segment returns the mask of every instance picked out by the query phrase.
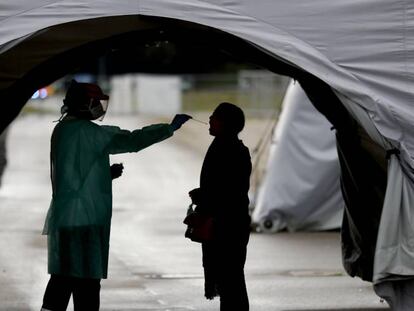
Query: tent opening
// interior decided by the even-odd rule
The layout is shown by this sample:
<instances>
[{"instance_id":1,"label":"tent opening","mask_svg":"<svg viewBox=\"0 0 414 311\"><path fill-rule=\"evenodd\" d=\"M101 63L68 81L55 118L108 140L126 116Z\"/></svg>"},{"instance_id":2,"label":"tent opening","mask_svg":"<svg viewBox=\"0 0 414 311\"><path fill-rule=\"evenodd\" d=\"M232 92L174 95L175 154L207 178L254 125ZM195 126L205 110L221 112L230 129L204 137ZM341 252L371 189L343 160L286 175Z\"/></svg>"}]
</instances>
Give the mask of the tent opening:
<instances>
[{"instance_id":1,"label":"tent opening","mask_svg":"<svg viewBox=\"0 0 414 311\"><path fill-rule=\"evenodd\" d=\"M35 33L29 38L12 44L0 57L0 61L6 64L11 73L9 78L0 83L0 92L3 103L3 112L0 117L0 132L18 115L22 108L35 91L51 83L59 78L80 68L93 67L99 57L112 54L127 55L127 62L115 67L124 70L132 69L139 72L166 73L205 72L218 67L224 62L230 59L235 62L252 64L269 70L275 73L291 77L298 81L315 107L329 120L336 132L337 143L342 175L342 190L347 207L342 228L345 267L352 276L357 275L366 280L372 280L372 269L376 240L386 186L386 164L385 151L373 142L345 108L333 91L330 86L315 76L267 52L251 43L225 32L198 24L167 18L134 16L130 15L83 20L54 26ZM152 49L160 52L149 53ZM345 245L352 245L351 249Z\"/></svg>"}]
</instances>

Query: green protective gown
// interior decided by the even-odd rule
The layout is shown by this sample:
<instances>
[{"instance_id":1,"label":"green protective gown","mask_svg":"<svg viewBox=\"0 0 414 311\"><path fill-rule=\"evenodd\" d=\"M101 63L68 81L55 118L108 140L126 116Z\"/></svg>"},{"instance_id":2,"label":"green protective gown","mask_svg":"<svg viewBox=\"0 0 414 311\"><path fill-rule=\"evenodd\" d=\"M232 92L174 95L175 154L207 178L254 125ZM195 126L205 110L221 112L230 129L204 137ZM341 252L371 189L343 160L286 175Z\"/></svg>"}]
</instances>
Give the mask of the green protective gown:
<instances>
[{"instance_id":1,"label":"green protective gown","mask_svg":"<svg viewBox=\"0 0 414 311\"><path fill-rule=\"evenodd\" d=\"M107 277L109 242L112 208L112 181L110 171L109 155L130 152L136 152L173 135L173 128L167 124L158 124L145 127L139 130L129 131L113 126L99 126L89 120L62 120L54 129L51 141L51 176L53 192L51 203L47 216L43 233L48 235L48 273L75 277L100 279Z\"/></svg>"}]
</instances>

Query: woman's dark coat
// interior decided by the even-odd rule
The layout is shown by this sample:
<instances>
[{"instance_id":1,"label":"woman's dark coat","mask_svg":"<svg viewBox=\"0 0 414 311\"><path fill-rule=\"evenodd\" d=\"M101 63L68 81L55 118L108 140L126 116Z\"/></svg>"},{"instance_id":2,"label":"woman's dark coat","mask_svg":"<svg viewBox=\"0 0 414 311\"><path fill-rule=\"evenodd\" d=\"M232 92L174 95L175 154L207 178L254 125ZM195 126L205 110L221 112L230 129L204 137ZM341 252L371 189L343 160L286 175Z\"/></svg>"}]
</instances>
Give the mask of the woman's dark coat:
<instances>
[{"instance_id":1,"label":"woman's dark coat","mask_svg":"<svg viewBox=\"0 0 414 311\"><path fill-rule=\"evenodd\" d=\"M199 203L196 211L213 216L215 239L211 242L203 243L203 265L205 273L205 296L210 299L219 294L223 302L223 296L231 296L232 291L235 295L240 295L240 291L244 292L247 300L243 270L246 258L246 249L249 238L250 226L250 219L248 211L249 202L248 195L251 167L251 163L249 151L236 136L233 137L216 137L210 146L205 157L200 178Z\"/></svg>"}]
</instances>

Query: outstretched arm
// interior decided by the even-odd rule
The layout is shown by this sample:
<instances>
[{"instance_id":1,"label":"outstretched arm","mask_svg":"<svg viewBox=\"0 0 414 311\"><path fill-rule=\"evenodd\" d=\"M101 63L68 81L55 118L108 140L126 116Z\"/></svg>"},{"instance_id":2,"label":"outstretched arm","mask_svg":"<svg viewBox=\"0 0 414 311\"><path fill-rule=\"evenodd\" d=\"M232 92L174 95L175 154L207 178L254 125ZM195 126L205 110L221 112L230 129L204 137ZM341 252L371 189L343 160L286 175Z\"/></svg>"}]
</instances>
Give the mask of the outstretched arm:
<instances>
[{"instance_id":1,"label":"outstretched arm","mask_svg":"<svg viewBox=\"0 0 414 311\"><path fill-rule=\"evenodd\" d=\"M172 127L168 124L155 124L134 131L124 130L115 127L103 127L109 131L115 131L107 147L108 153L112 154L116 154L130 152L137 152L155 143L165 140L173 135L173 131Z\"/></svg>"},{"instance_id":2,"label":"outstretched arm","mask_svg":"<svg viewBox=\"0 0 414 311\"><path fill-rule=\"evenodd\" d=\"M174 131L178 129L187 121L192 117L182 114L177 114L174 118L171 124L158 124L147 126L141 129L138 129L133 131L123 130L118 127L108 126L103 126L102 128L109 133L113 135L112 136L107 147L108 153L113 154L131 152L137 152L153 144L164 140L172 136Z\"/></svg>"}]
</instances>

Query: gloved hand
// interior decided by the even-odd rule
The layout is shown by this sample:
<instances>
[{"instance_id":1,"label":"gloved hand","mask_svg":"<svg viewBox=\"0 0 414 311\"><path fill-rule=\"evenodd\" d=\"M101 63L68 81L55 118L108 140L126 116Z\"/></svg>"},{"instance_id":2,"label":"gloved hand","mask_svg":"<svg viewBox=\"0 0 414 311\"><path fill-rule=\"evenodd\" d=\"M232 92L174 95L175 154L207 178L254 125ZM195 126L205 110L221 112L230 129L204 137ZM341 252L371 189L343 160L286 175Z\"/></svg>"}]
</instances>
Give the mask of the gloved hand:
<instances>
[{"instance_id":1,"label":"gloved hand","mask_svg":"<svg viewBox=\"0 0 414 311\"><path fill-rule=\"evenodd\" d=\"M122 163L118 163L120 164L112 164L110 167L111 174L112 180L118 178L122 175L124 167Z\"/></svg>"},{"instance_id":2,"label":"gloved hand","mask_svg":"<svg viewBox=\"0 0 414 311\"><path fill-rule=\"evenodd\" d=\"M183 114L176 114L171 123L170 124L173 128L174 132L175 131L178 129L186 122L193 117L189 116L191 115Z\"/></svg>"}]
</instances>

